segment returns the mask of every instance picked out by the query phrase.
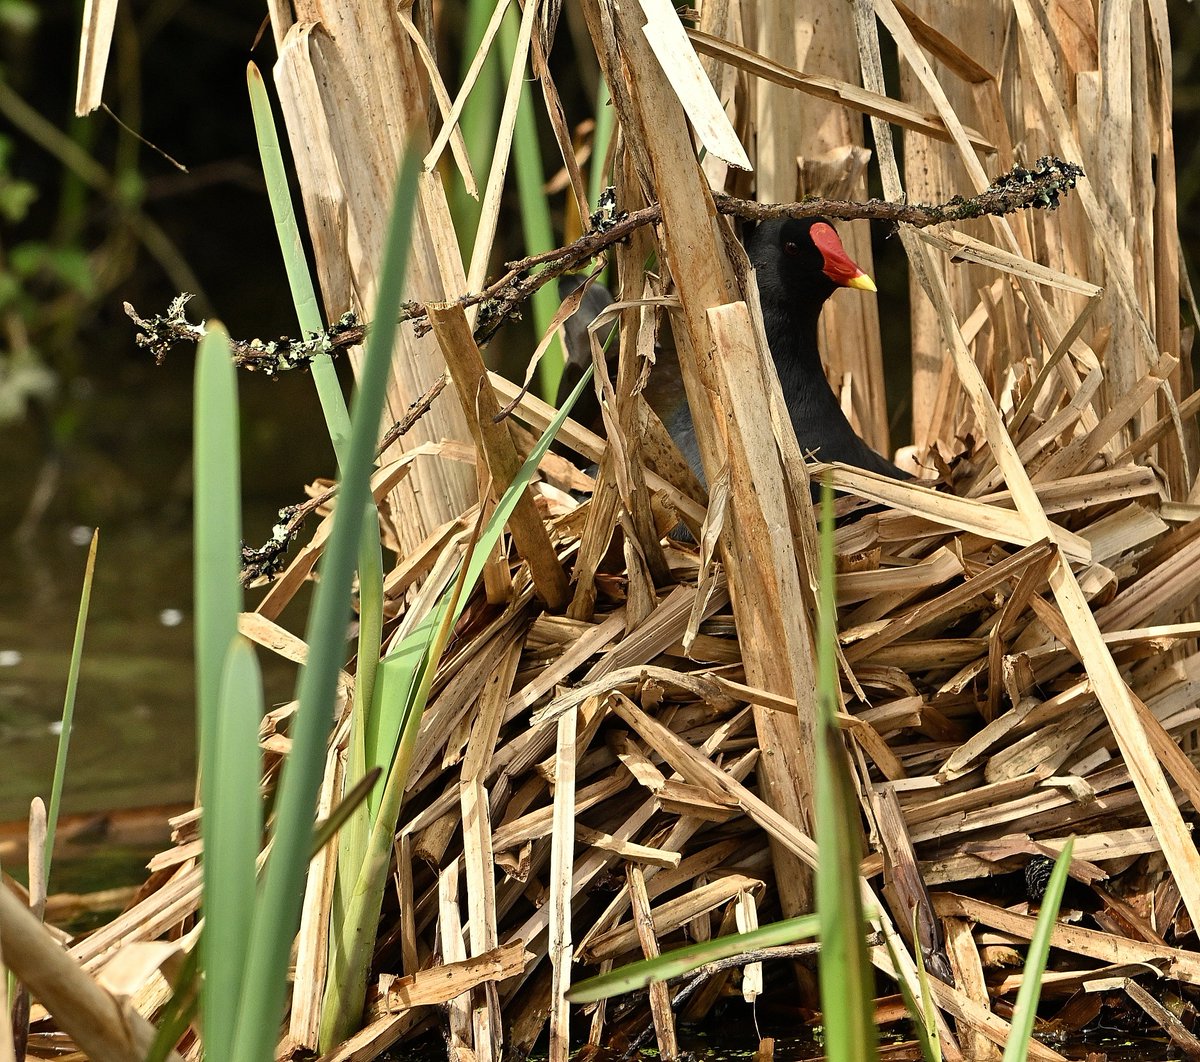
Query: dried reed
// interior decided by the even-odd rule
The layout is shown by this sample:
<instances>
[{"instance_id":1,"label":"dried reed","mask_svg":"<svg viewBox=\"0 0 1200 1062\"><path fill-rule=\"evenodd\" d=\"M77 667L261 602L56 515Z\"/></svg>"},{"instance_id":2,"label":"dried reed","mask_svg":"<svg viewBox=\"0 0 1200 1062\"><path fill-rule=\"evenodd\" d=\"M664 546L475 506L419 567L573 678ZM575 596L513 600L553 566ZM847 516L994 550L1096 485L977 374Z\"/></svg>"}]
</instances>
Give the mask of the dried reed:
<instances>
[{"instance_id":1,"label":"dried reed","mask_svg":"<svg viewBox=\"0 0 1200 1062\"><path fill-rule=\"evenodd\" d=\"M323 1057L361 1060L439 1020L455 1058L522 1056L548 1026L552 1059L565 1059L572 1016L565 991L585 972L812 908L815 552L808 474L787 424L741 249L712 197L721 191L786 202L814 193L865 198L867 166L878 167L887 199L937 200L982 190L996 173L1046 153L1082 162L1089 177L1060 208L900 233L912 277L914 443L901 456L925 481L907 485L837 466L841 713L866 836L863 887L878 899L881 930L908 939L902 970L878 947L873 960L893 977L912 980L914 947L932 971L946 1058L998 1058L1019 979L1002 970L1009 951L1029 939L1034 919L981 886L1076 838L1071 874L1086 886L1087 926L1059 923L1045 998L1067 998L1058 1025L1074 1028L1125 995L1181 1042L1190 1036L1132 978L1200 984L1200 859L1187 827L1198 803L1200 470L1189 353L1181 323L1171 118L1171 50L1164 5L991 0L966 6L880 0L706 4L686 30L666 0L582 0L565 11L578 64L597 62L611 91L618 135L589 165L606 167L622 211L659 203L662 221L613 251L622 353L615 381L600 380L608 444L571 421L560 441L597 467L594 481L552 456L440 664L413 755L363 1031ZM378 4L364 17L301 0L272 7L281 92L330 319L370 308L382 206L403 141L430 144L427 107L447 112L451 99L420 26ZM550 409L494 375L492 395L461 307L431 312L432 334L398 349L391 409L398 414L448 365L457 396L383 461L375 483L386 541L399 558L385 581L386 643L431 607L421 588L452 568L474 524L474 482L503 484ZM491 253L521 78L531 60L563 154L569 211L588 199L548 58L558 5L525 4L474 248L461 259L443 186L466 156L447 128L454 157L422 178L409 298L435 304L481 285ZM195 816L185 817L138 904L72 950L95 973L130 944L186 929L199 899ZM864 438L885 449L888 437L877 312L869 301L839 299L825 318L826 366ZM663 315L669 314L711 493L703 498L671 452L640 388ZM275 621L319 556L325 523L240 629L265 648L299 660L306 647ZM296 976L285 1055L316 1049L322 980ZM332 895L310 885L297 954L320 954ZM736 974L725 968L687 1000L682 1017L703 1017ZM648 998L661 1050L677 1050L669 992ZM288 750L282 709L263 728L269 779ZM847 227L849 253L870 269L870 238L864 220ZM152 1016L165 998L156 973L133 997ZM615 1021L602 1005L592 1012L589 1043L602 1043ZM697 531L698 549L661 536L681 517ZM899 55L899 84L885 83L883 49ZM514 400L518 425L494 424L489 413ZM871 116L874 157L864 148L864 115Z\"/></svg>"}]
</instances>

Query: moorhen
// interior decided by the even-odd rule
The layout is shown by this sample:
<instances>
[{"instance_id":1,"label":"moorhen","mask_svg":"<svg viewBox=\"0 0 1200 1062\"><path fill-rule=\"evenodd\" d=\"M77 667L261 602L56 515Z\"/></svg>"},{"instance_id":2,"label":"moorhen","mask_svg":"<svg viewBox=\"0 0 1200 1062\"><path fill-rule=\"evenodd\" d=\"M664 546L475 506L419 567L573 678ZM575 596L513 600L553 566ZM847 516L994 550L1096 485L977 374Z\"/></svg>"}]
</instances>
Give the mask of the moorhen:
<instances>
[{"instance_id":1,"label":"moorhen","mask_svg":"<svg viewBox=\"0 0 1200 1062\"><path fill-rule=\"evenodd\" d=\"M865 444L849 423L823 371L818 342L818 323L824 304L839 286L875 291L875 284L849 257L831 223L822 217L800 219L784 218L765 220L754 230L746 250L756 275L766 336L801 452L823 462L838 461L905 481L911 477ZM680 403L667 423L672 436L695 472L704 481L693 422L686 403Z\"/></svg>"},{"instance_id":2,"label":"moorhen","mask_svg":"<svg viewBox=\"0 0 1200 1062\"><path fill-rule=\"evenodd\" d=\"M781 218L760 222L749 239L748 254L756 275L766 336L801 451L821 461L838 461L898 479L912 478L866 445L849 424L823 370L818 343L818 324L823 305L839 286L875 291L875 284L849 257L831 223L823 217L801 219ZM669 358L659 358L646 395L696 475L705 483L693 421L682 391L677 365ZM586 324L613 300L609 292L594 284L579 311L565 327L568 362L560 388L560 403L591 361L586 334ZM576 411L576 418L601 430L598 406ZM581 282L575 277L560 278L560 297L564 297ZM614 343L607 356L615 362L616 352Z\"/></svg>"}]
</instances>

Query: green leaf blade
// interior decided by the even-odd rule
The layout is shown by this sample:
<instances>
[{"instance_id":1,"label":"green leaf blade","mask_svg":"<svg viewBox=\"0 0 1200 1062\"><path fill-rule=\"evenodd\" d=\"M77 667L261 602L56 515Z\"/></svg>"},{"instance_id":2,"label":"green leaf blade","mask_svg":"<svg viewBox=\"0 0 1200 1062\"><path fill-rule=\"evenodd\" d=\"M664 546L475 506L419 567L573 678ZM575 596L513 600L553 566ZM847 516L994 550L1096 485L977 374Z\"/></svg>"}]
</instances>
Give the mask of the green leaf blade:
<instances>
[{"instance_id":1,"label":"green leaf blade","mask_svg":"<svg viewBox=\"0 0 1200 1062\"><path fill-rule=\"evenodd\" d=\"M231 1057L234 1023L241 997L256 894L256 860L262 844L262 812L259 794L261 771L258 736L263 710L262 675L251 644L239 634L231 641L225 662L218 719L214 735L215 757L220 774L218 784L208 787L204 813L206 842L203 855L205 874L205 927L201 943L204 963L204 1022L206 1051L214 1058Z\"/></svg>"},{"instance_id":2,"label":"green leaf blade","mask_svg":"<svg viewBox=\"0 0 1200 1062\"><path fill-rule=\"evenodd\" d=\"M450 585L444 589L433 608L381 664L377 681L378 703L370 718L367 734L368 767L381 767L386 778L364 859L346 906L346 918L340 932L331 936L330 974L322 1023L321 1045L326 1051L348 1034L350 1016L361 1011L369 962L407 776L426 700L446 635L463 611L481 575L483 567L521 495L591 377L591 366L548 426L497 506L466 560L466 571L456 570Z\"/></svg>"},{"instance_id":3,"label":"green leaf blade","mask_svg":"<svg viewBox=\"0 0 1200 1062\"><path fill-rule=\"evenodd\" d=\"M346 609L370 487L369 483L411 241L412 208L416 195L418 156L409 152L401 162L385 251L373 328L369 334L333 526L321 570L307 636L310 654L299 683L299 708L293 726L293 745L280 783L273 845L254 922L246 985L234 1043L236 1058L271 1058L278 1032L277 1023L283 1008L289 953L298 922L311 848L315 810L340 669L345 654Z\"/></svg>"},{"instance_id":4,"label":"green leaf blade","mask_svg":"<svg viewBox=\"0 0 1200 1062\"><path fill-rule=\"evenodd\" d=\"M237 619L242 603L240 580L240 537L241 527L237 385L228 336L220 325L210 325L208 334L201 341L197 357L195 393L195 481L194 553L196 674L200 753L201 803L207 809L218 806L223 791L220 734L226 656L237 635ZM221 1057L221 1046L227 1047L232 1018L225 993L230 978L240 983L242 956L207 975L202 989L205 1036L215 1057ZM218 909L230 906L223 898L228 882L219 879L219 858L215 864L206 857L203 864L205 910L215 896ZM221 851L225 843L219 831L229 824L206 813L200 822L204 852ZM257 748L256 731L251 746Z\"/></svg>"},{"instance_id":5,"label":"green leaf blade","mask_svg":"<svg viewBox=\"0 0 1200 1062\"><path fill-rule=\"evenodd\" d=\"M827 1054L840 1062L870 1062L878 1057L877 1034L874 1017L874 979L867 946L860 877L861 847L858 806L845 749L836 718L840 696L836 657L837 623L833 545L833 496L828 481L822 484L820 543L820 582L817 647L818 732L816 746L816 811L819 860L816 877L816 896L820 930L819 977Z\"/></svg>"},{"instance_id":6,"label":"green leaf blade","mask_svg":"<svg viewBox=\"0 0 1200 1062\"><path fill-rule=\"evenodd\" d=\"M252 61L247 68L247 82L263 171L291 292L301 330L306 338L322 331L324 324L293 206L288 179L270 102L261 73ZM350 432L350 417L333 364L328 357L318 357L311 362L310 371L318 393L330 438L340 465L344 459Z\"/></svg>"},{"instance_id":7,"label":"green leaf blade","mask_svg":"<svg viewBox=\"0 0 1200 1062\"><path fill-rule=\"evenodd\" d=\"M816 915L807 915L778 922L744 933L733 934L666 952L656 958L637 961L615 970L578 982L567 991L567 1000L579 1004L588 1003L644 988L653 981L663 981L688 974L709 963L759 949L782 946L817 935L820 923Z\"/></svg>"},{"instance_id":8,"label":"green leaf blade","mask_svg":"<svg viewBox=\"0 0 1200 1062\"><path fill-rule=\"evenodd\" d=\"M50 879L57 822L60 810L73 722L87 621L89 612L99 534L98 528L93 534L88 554L69 667L47 818L47 828L44 851L44 874L47 887Z\"/></svg>"},{"instance_id":9,"label":"green leaf blade","mask_svg":"<svg viewBox=\"0 0 1200 1062\"><path fill-rule=\"evenodd\" d=\"M1025 962L1024 973L1011 1020L1011 1033L1003 1054L1003 1062L1022 1062L1028 1055L1030 1039L1034 1028L1042 978L1048 958L1051 940L1068 875L1073 851L1074 838L1069 838L1057 859L1045 892Z\"/></svg>"}]
</instances>

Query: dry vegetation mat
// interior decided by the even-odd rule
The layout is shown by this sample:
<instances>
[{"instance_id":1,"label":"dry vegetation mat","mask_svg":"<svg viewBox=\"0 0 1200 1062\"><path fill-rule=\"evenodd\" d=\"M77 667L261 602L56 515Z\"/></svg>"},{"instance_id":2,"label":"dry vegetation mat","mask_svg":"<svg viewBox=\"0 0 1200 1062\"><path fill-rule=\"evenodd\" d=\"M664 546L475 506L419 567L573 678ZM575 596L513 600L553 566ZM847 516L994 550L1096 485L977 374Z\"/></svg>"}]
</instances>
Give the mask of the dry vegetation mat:
<instances>
[{"instance_id":1,"label":"dry vegetation mat","mask_svg":"<svg viewBox=\"0 0 1200 1062\"><path fill-rule=\"evenodd\" d=\"M1175 215L1170 45L1164 4L1009 0L957 5L870 0L798 6L785 0L704 3L684 25L666 0L564 4L576 63L600 64L617 125L602 165L620 211L657 211L609 252L618 301L619 365L596 356L605 438L569 421L559 439L581 462L551 453L446 645L414 748L378 933L364 1030L324 1057L357 1060L437 1026L458 1058L520 1056L549 1028L552 1056L563 1059L571 1025L592 1044L646 1027L651 1004L660 1046L672 1050L672 1019L704 1018L724 995L804 982L804 964L715 969L673 1000L570 1007L570 983L629 960L812 909L815 529L807 468L791 434L741 249L713 194L789 203L809 194L865 200L865 167L877 168L887 201L940 201L984 191L996 175L1046 154L1077 161L1088 175L1057 208L899 231L912 278L914 444L898 458L920 477L909 484L836 465L841 716L868 853L861 871L880 935L902 938L902 969L878 943L881 1020L896 1017L894 980L914 981L914 951L932 973L947 1057L997 1058L1021 976L1014 966L1032 930L1040 865L1073 835L1076 888L1055 931L1044 1013L1059 1032L1137 1005L1184 1043L1190 1034L1155 1002L1169 981L1187 1001L1200 989L1200 859L1191 832L1200 796L1194 753L1200 717L1200 459ZM425 614L470 539L480 504L490 506L553 411L496 376L488 389L475 342L490 322L452 300L484 286L514 120L511 95L503 110L475 250L460 260L437 168L422 178L410 297L425 306L429 328L401 327L393 420L449 369L450 385L380 462L374 490L387 547L385 656ZM386 189L403 136L428 145L429 80L436 135L453 100L415 23L382 5L351 31L296 4L271 7L281 58L275 70L312 227L329 320L372 306L370 182ZM100 973L131 942L193 934L199 896L197 813L184 817L137 904L71 950L87 970ZM870 299L844 295L825 314L822 345L831 378L862 437L889 451L877 311ZM284 1053L316 1050L335 858L314 862L297 946ZM590 226L581 166L548 61L559 5L525 4L513 79L531 65L565 158L560 186L577 234ZM679 459L642 391L667 318L699 437L708 495ZM301 663L307 646L281 622L284 608L319 562L328 515L240 626L258 645ZM353 697L343 698L331 741L321 806L339 798ZM262 735L269 785L289 748L288 705L269 714ZM331 69L386 111L347 118L332 108ZM137 984L132 1005L153 1017L168 993L160 973ZM868 221L842 227L849 254L871 272ZM885 84L880 40L899 55L899 83ZM59 1040L35 1020L32 1050L50 1054ZM667 534L682 519L698 546ZM440 174L457 182L455 149Z\"/></svg>"}]
</instances>

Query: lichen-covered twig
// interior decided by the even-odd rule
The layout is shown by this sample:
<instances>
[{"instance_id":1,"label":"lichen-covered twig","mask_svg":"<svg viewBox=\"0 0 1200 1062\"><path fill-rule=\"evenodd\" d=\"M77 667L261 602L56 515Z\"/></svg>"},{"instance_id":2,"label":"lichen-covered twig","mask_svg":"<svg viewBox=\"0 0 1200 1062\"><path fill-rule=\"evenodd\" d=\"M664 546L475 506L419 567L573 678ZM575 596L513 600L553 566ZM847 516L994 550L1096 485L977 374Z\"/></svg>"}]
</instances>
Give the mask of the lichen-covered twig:
<instances>
[{"instance_id":1,"label":"lichen-covered twig","mask_svg":"<svg viewBox=\"0 0 1200 1062\"><path fill-rule=\"evenodd\" d=\"M336 496L338 489L334 486L308 500L281 508L277 513L277 520L267 541L261 547L252 547L243 542L241 548L241 581L244 587L254 585L261 580L270 580L282 570L288 549L295 540L307 518L320 507L327 504ZM412 429L428 410L447 385L448 377L443 374L423 394L410 405L404 417L386 431L376 451L380 455Z\"/></svg>"},{"instance_id":2,"label":"lichen-covered twig","mask_svg":"<svg viewBox=\"0 0 1200 1062\"><path fill-rule=\"evenodd\" d=\"M941 205L881 201L849 202L814 197L791 204L761 204L724 195L714 197L719 213L756 221L779 216L806 217L820 215L841 220L878 220L920 228L988 216L1000 216L1031 208L1053 209L1083 174L1081 166L1047 155L1030 168L1018 166L997 178L986 191L970 197L956 196ZM519 315L519 307L545 284L566 273L573 272L644 225L661 222L661 209L656 203L632 212L617 212L609 189L591 220L591 230L571 244L507 263L505 273L480 292L464 295L458 300L463 306L480 306L475 332L476 342L485 343L508 320ZM233 341L233 357L238 367L274 375L292 368L306 368L316 356L332 356L363 341L366 328L353 313L346 313L326 331L301 339ZM197 343L205 327L188 322L183 312L190 295L177 295L164 315L142 319L128 302L124 308L140 330L136 342L152 351L160 362L175 343ZM411 321L418 334L428 331L426 308L417 302L402 307L402 320Z\"/></svg>"},{"instance_id":3,"label":"lichen-covered twig","mask_svg":"<svg viewBox=\"0 0 1200 1062\"><path fill-rule=\"evenodd\" d=\"M385 432L379 446L379 453L383 452L411 430L420 419L427 413L438 396L443 392L449 381L449 374L443 374L420 396L410 404L403 418Z\"/></svg>"},{"instance_id":4,"label":"lichen-covered twig","mask_svg":"<svg viewBox=\"0 0 1200 1062\"><path fill-rule=\"evenodd\" d=\"M365 337L365 329L354 313L349 310L327 329L300 340L287 337L266 341L255 339L249 341L231 339L232 356L237 367L273 376L294 368L307 368L316 357L323 355L333 357L350 347L360 344ZM193 296L185 291L171 300L165 314L143 319L129 302L122 304L126 313L140 330L135 341L153 353L157 363L161 364L172 347L180 343L196 344L206 333L205 323L194 324L186 318L186 306Z\"/></svg>"},{"instance_id":5,"label":"lichen-covered twig","mask_svg":"<svg viewBox=\"0 0 1200 1062\"><path fill-rule=\"evenodd\" d=\"M942 205L914 204L896 204L874 199L862 204L813 199L794 204L762 204L721 195L714 197L719 212L755 221L784 216L803 217L818 214L841 220L884 220L920 228L943 223L955 223L987 216L1001 216L1032 208L1056 209L1062 196L1072 189L1084 173L1081 167L1053 156L1044 156L1031 168L1016 166L996 179L985 191L970 197L956 195Z\"/></svg>"},{"instance_id":6,"label":"lichen-covered twig","mask_svg":"<svg viewBox=\"0 0 1200 1062\"><path fill-rule=\"evenodd\" d=\"M320 494L303 502L282 507L277 511L277 521L271 530L270 536L261 547L251 547L243 541L241 545L241 564L240 581L244 587L254 586L261 582L271 580L283 570L288 550L298 535L307 517L323 505L327 504L336 494L336 487L331 487Z\"/></svg>"},{"instance_id":7,"label":"lichen-covered twig","mask_svg":"<svg viewBox=\"0 0 1200 1062\"><path fill-rule=\"evenodd\" d=\"M943 204L893 203L875 199L862 203L812 197L796 203L764 204L719 194L713 197L718 213L758 221L780 216L805 217L820 215L841 220L879 220L921 228L988 216L1002 216L1027 208L1056 209L1060 198L1085 174L1079 165L1046 155L1031 169L1017 166L997 179L986 191L971 197L956 196ZM657 203L630 213L613 213L611 205L602 201L600 211L591 216L591 231L572 244L508 263L506 273L477 295L469 295L460 300L465 305L480 305L475 338L481 344L487 341L505 321L516 314L519 306L551 279L576 270L613 244L624 241L636 228L661 221L661 209ZM424 328L422 308L413 308L408 315L420 333Z\"/></svg>"}]
</instances>

